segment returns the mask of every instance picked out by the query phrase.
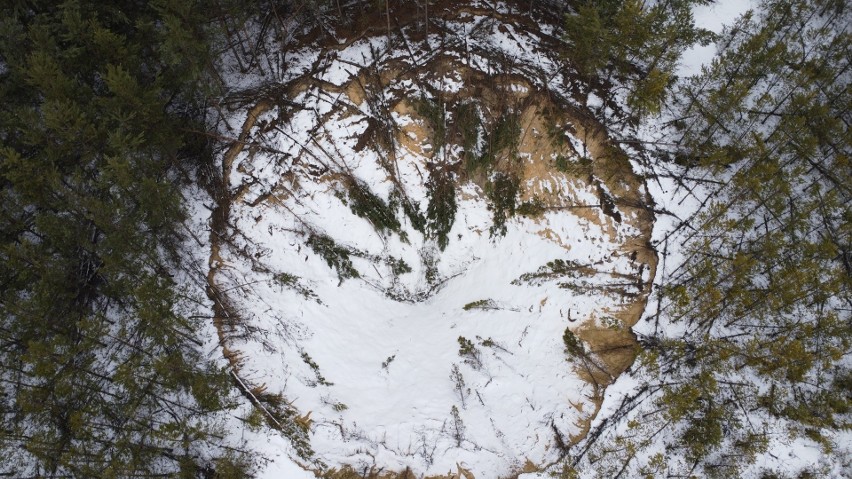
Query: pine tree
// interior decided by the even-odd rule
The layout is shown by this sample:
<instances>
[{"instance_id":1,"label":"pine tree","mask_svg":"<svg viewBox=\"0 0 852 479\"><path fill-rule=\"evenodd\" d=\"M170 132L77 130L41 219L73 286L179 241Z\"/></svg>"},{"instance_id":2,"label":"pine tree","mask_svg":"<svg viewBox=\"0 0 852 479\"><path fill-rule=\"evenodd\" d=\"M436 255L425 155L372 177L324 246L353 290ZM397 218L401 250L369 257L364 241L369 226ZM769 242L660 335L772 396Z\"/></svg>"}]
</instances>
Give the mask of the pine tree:
<instances>
[{"instance_id":1,"label":"pine tree","mask_svg":"<svg viewBox=\"0 0 852 479\"><path fill-rule=\"evenodd\" d=\"M659 323L674 325L644 339L643 367L638 375L646 384L616 416L640 418L632 429L601 445L605 457L618 458L599 469L602 477L623 475L647 466L640 458L653 447L667 447L666 475L698 474L709 477L737 477L768 449L781 428L789 438L808 438L831 452L834 433L848 428L852 406L848 380L852 375L847 358L852 348L852 286L850 262L852 192L848 184L852 146L848 129L852 100L849 89L850 9L841 2L814 0L766 0L724 34L721 52L705 72L679 89L674 153L683 173L682 184L707 190L705 205L668 240L681 242L685 259L666 274Z\"/></svg>"},{"instance_id":2,"label":"pine tree","mask_svg":"<svg viewBox=\"0 0 852 479\"><path fill-rule=\"evenodd\" d=\"M199 2L136 1L110 2L71 0L6 4L0 11L0 139L0 381L0 457L0 474L24 476L122 477L157 474L193 477L206 470L244 468L244 459L223 448L215 414L229 405L229 377L203 351L197 338L200 321L180 312L185 300L169 272L181 269L179 226L184 217L179 183L207 160L206 141L186 132L205 129L204 94L210 60L205 5Z\"/></svg>"},{"instance_id":3,"label":"pine tree","mask_svg":"<svg viewBox=\"0 0 852 479\"><path fill-rule=\"evenodd\" d=\"M568 15L565 22L565 39L568 45L565 54L569 63L599 96L608 98L622 90L626 91L627 106L639 117L658 113L661 105L673 83L675 70L681 54L696 43L707 44L713 36L710 32L695 27L691 12L694 6L709 4L709 0L677 0L662 2L646 2L642 0L615 0L597 1L579 0L572 3L573 13Z\"/></svg>"}]
</instances>

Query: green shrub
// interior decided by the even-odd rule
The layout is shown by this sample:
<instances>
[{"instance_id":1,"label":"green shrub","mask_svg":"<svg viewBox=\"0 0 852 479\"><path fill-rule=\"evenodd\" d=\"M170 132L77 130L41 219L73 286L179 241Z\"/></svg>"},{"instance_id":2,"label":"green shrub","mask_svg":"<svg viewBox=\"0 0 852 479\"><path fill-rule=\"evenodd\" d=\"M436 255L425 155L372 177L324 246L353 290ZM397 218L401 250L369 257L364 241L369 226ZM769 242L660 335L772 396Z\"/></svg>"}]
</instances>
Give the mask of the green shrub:
<instances>
[{"instance_id":1,"label":"green shrub","mask_svg":"<svg viewBox=\"0 0 852 479\"><path fill-rule=\"evenodd\" d=\"M589 177L592 173L593 160L589 157L585 156L578 157L574 160L563 155L558 155L555 160L555 168L560 172L580 177Z\"/></svg>"},{"instance_id":2,"label":"green shrub","mask_svg":"<svg viewBox=\"0 0 852 479\"><path fill-rule=\"evenodd\" d=\"M333 268L337 271L338 277L341 281L350 278L356 278L360 277L359 273L353 266L350 257L352 250L338 245L332 238L326 235L316 234L312 234L306 243L313 251L325 259L329 267Z\"/></svg>"},{"instance_id":3,"label":"green shrub","mask_svg":"<svg viewBox=\"0 0 852 479\"><path fill-rule=\"evenodd\" d=\"M459 350L459 355L465 358L465 362L477 369L482 368L483 365L480 356L480 352L476 347L474 343L463 336L458 336Z\"/></svg>"},{"instance_id":4,"label":"green shrub","mask_svg":"<svg viewBox=\"0 0 852 479\"><path fill-rule=\"evenodd\" d=\"M491 202L489 206L493 213L493 224L489 230L492 237L498 235L504 236L507 230L505 224L508 218L512 217L515 213L516 197L519 190L519 180L516 176L497 173L494 178L486 187L486 192Z\"/></svg>"},{"instance_id":5,"label":"green shrub","mask_svg":"<svg viewBox=\"0 0 852 479\"><path fill-rule=\"evenodd\" d=\"M307 352L302 351L301 356L303 360L314 372L317 380L317 384L328 386L332 386L334 384L327 381L321 373L318 364L314 362Z\"/></svg>"},{"instance_id":6,"label":"green shrub","mask_svg":"<svg viewBox=\"0 0 852 479\"><path fill-rule=\"evenodd\" d=\"M498 119L490 133L486 134L484 151L480 156L472 158L465 163L466 169L470 173L483 169L487 171L494 165L498 154L504 151L509 150L512 155L516 154L519 142L521 130L518 116L513 113L508 113L503 115Z\"/></svg>"},{"instance_id":7,"label":"green shrub","mask_svg":"<svg viewBox=\"0 0 852 479\"><path fill-rule=\"evenodd\" d=\"M397 210L398 206L402 208L404 213L409 220L412 226L415 230L425 234L426 230L426 217L420 212L418 203L411 201L397 190L394 190L391 194L389 204L389 208L393 211Z\"/></svg>"},{"instance_id":8,"label":"green shrub","mask_svg":"<svg viewBox=\"0 0 852 479\"><path fill-rule=\"evenodd\" d=\"M477 146L481 128L482 128L481 121L476 105L472 103L466 103L456 107L455 111L454 126L456 131L461 138L461 144L463 152L463 160L466 165L478 156Z\"/></svg>"},{"instance_id":9,"label":"green shrub","mask_svg":"<svg viewBox=\"0 0 852 479\"><path fill-rule=\"evenodd\" d=\"M538 197L534 197L532 200L523 203L517 207L517 213L525 217L533 218L542 216L546 209L545 205Z\"/></svg>"},{"instance_id":10,"label":"green shrub","mask_svg":"<svg viewBox=\"0 0 852 479\"><path fill-rule=\"evenodd\" d=\"M348 204L352 212L358 216L369 221L377 231L382 232L390 231L399 232L401 226L392 207L372 192L368 186L359 180L351 179L348 183L349 200Z\"/></svg>"},{"instance_id":11,"label":"green shrub","mask_svg":"<svg viewBox=\"0 0 852 479\"><path fill-rule=\"evenodd\" d=\"M570 355L574 357L581 357L585 356L585 350L583 345L579 338L570 330L571 329L567 327L563 335L563 342L565 346L565 352Z\"/></svg>"},{"instance_id":12,"label":"green shrub","mask_svg":"<svg viewBox=\"0 0 852 479\"><path fill-rule=\"evenodd\" d=\"M413 105L416 112L428 122L433 132L433 150L436 154L446 144L447 130L447 120L446 109L444 103L433 99L422 97L413 101Z\"/></svg>"},{"instance_id":13,"label":"green shrub","mask_svg":"<svg viewBox=\"0 0 852 479\"><path fill-rule=\"evenodd\" d=\"M401 274L410 273L412 269L404 260L391 257L387 260L387 264L389 265L394 276L400 276Z\"/></svg>"},{"instance_id":14,"label":"green shrub","mask_svg":"<svg viewBox=\"0 0 852 479\"><path fill-rule=\"evenodd\" d=\"M317 299L317 295L310 289L300 284L299 277L285 272L281 273L277 273L273 275L273 281L281 286L294 290L304 297L310 299Z\"/></svg>"},{"instance_id":15,"label":"green shrub","mask_svg":"<svg viewBox=\"0 0 852 479\"><path fill-rule=\"evenodd\" d=\"M428 236L437 240L440 249L444 250L448 243L448 234L454 224L457 208L455 184L451 175L443 170L435 169L430 176L427 186L430 197L426 215Z\"/></svg>"},{"instance_id":16,"label":"green shrub","mask_svg":"<svg viewBox=\"0 0 852 479\"><path fill-rule=\"evenodd\" d=\"M478 300L467 304L463 306L463 310L468 311L474 309L480 309L484 310L491 309L497 309L496 305L494 301L490 299L481 299L483 300Z\"/></svg>"}]
</instances>

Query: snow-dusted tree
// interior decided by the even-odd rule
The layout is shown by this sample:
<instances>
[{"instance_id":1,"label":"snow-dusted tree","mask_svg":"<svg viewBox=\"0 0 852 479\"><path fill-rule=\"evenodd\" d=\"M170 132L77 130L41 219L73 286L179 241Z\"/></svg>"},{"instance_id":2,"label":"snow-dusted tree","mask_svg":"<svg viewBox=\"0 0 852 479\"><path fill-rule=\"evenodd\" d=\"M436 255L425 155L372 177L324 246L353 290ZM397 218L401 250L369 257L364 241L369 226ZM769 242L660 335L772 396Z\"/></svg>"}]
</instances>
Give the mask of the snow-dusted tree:
<instances>
[{"instance_id":1,"label":"snow-dusted tree","mask_svg":"<svg viewBox=\"0 0 852 479\"><path fill-rule=\"evenodd\" d=\"M197 334L204 319L180 308L189 300L171 277L181 271L180 224L184 216L179 188L182 177L192 177L209 155L205 137L188 132L204 128L206 109L204 94L209 59L207 2L68 1L5 2L0 9L0 224L0 458L0 475L19 477L85 477L194 476L242 469L242 458L231 460L215 416L231 402L229 376L209 356Z\"/></svg>"},{"instance_id":2,"label":"snow-dusted tree","mask_svg":"<svg viewBox=\"0 0 852 479\"><path fill-rule=\"evenodd\" d=\"M449 426L451 434L456 443L456 447L461 447L465 437L466 428L460 416L460 412L454 404L451 408L451 418Z\"/></svg>"},{"instance_id":3,"label":"snow-dusted tree","mask_svg":"<svg viewBox=\"0 0 852 479\"><path fill-rule=\"evenodd\" d=\"M707 0L675 0L650 2L641 0L610 0L600 1L578 0L569 3L573 12L566 17L565 39L570 46L565 53L572 67L593 86L603 86L599 92L608 95L618 92L618 88L626 88L628 105L638 115L657 113L672 82L679 58L684 51L696 43L706 43L711 37L709 32L695 28L692 16L692 6L711 3Z\"/></svg>"},{"instance_id":4,"label":"snow-dusted tree","mask_svg":"<svg viewBox=\"0 0 852 479\"><path fill-rule=\"evenodd\" d=\"M457 364L453 364L451 371L450 378L453 384L453 388L459 398L463 408L466 408L466 399L469 395L471 391L467 387L462 374Z\"/></svg>"},{"instance_id":5,"label":"snow-dusted tree","mask_svg":"<svg viewBox=\"0 0 852 479\"><path fill-rule=\"evenodd\" d=\"M784 438L822 447L828 457L827 467L839 466L847 444L837 441L852 419L850 352L852 348L852 188L852 138L849 134L852 105L849 26L852 22L852 11L846 2L818 0L766 0L759 4L758 13L745 16L721 38L721 53L704 73L680 89L675 153L688 181L702 183L704 206L668 239L670 247L679 242L685 260L665 272L657 333L641 339L645 347L636 377L645 384L627 399L609 424L625 419L619 433L593 444L598 436L593 433L575 461L582 472L592 464L602 477L623 477L646 473L735 478L764 454L771 466L771 448Z\"/></svg>"}]
</instances>

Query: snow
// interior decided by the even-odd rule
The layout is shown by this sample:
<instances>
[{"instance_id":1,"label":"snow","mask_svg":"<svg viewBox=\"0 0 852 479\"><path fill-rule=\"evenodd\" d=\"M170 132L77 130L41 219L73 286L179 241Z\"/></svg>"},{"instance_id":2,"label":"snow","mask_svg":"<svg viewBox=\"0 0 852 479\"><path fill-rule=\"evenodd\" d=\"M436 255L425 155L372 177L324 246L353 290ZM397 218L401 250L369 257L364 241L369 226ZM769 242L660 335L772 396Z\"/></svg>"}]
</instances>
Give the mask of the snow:
<instances>
[{"instance_id":1,"label":"snow","mask_svg":"<svg viewBox=\"0 0 852 479\"><path fill-rule=\"evenodd\" d=\"M708 5L696 6L693 11L696 26L709 30L717 34L721 33L725 27L732 25L740 16L755 6L755 0L719 0ZM676 75L683 77L700 74L702 66L708 65L716 53L716 47L715 42L705 46L696 45L684 52Z\"/></svg>"},{"instance_id":2,"label":"snow","mask_svg":"<svg viewBox=\"0 0 852 479\"><path fill-rule=\"evenodd\" d=\"M255 326L270 331L278 329L282 340L270 339L271 349L249 342L238 346L246 358L245 373L284 393L300 411L313 411L312 446L325 462L357 464L373 460L396 470L408 467L426 474L446 472L458 462L468 469L488 473L506 473L518 467L517 457L542 461L553 449L551 423L568 435L578 434L576 421L585 416L576 409L593 410L590 386L574 376L564 354L561 339L570 310L575 318L599 317L618 303L609 298L567 293L554 281L535 286L515 286L511 282L556 258L588 263L606 260L619 246L606 237L600 227L568 214L549 214L541 224L524 219L510 223L505 237L494 241L487 235L492 217L480 192L469 190L470 199L462 199L448 248L440 254L413 229L406 230L414 246L376 234L367 222L355 216L339 200L319 188L288 208L328 235L371 256L402 258L414 271L401 276L398 284L389 283L389 273L366 261L356 263L362 278L340 282L320 257L299 246L300 235L285 231L298 227L284 210L266 207L259 218L247 208L238 210L238 226L264 253L262 263L275 271L297 273L320 299L320 303L280 289L246 267L235 264L235 284L251 284L241 305L257 311ZM413 295L428 292L423 257L439 256L438 273L449 280L423 302L395 301L384 292L387 287ZM385 179L364 156L349 162L361 179L378 191ZM468 431L461 449L446 431L451 406L457 405ZM453 365L458 364L472 393L461 401L449 377ZM459 356L459 336L475 342L480 351L481 366ZM536 233L547 227L564 239L574 239L569 251ZM463 306L486 298L496 301L500 309L464 311ZM301 361L302 352L308 353L329 385L319 384L315 373ZM629 267L624 260L611 263L612 272L629 272ZM487 338L496 346L482 346Z\"/></svg>"},{"instance_id":3,"label":"snow","mask_svg":"<svg viewBox=\"0 0 852 479\"><path fill-rule=\"evenodd\" d=\"M580 379L564 351L562 332L600 321L625 305L624 299L606 292L606 286L624 281L623 275L637 274L637 266L622 253L623 241L639 233L627 222L617 224L594 209L597 221L567 211L549 212L539 219L511 218L504 237L491 237L492 215L482 190L470 182L457 193L458 211L445 251L410 225L398 208L403 236L381 231L351 211L344 184L333 175L348 174L386 202L394 186L382 156L369 147L357 149L358 139L366 130L373 105L311 87L292 100L305 108L282 111L276 107L260 117L260 123L276 123L276 128L261 134L256 127L247 142L264 146L239 153L229 174L231 192L238 195L231 208L232 244L222 243L222 266L215 279L244 320L227 344L241 355L240 375L248 382L280 393L304 416L310 414L310 439L316 460L329 465L378 466L391 470L410 468L418 474L444 474L460 465L483 479L518 472L527 460L540 465L559 458L553 430L566 438L582 433L581 423L597 410L591 385ZM524 68L546 72L529 81L556 82L562 61L538 52L539 37L507 25L496 29L488 16L470 16L462 22L447 22L445 29L470 33L466 50L443 49L443 39L431 34L412 63L420 65L439 52L490 72L487 60L469 52L499 50ZM408 49L387 52L381 39L358 41L321 54L306 48L290 54L296 72L281 75L282 82L294 80L317 64L316 79L343 87L362 66L410 58ZM408 196L424 213L429 200L426 161L431 148L424 139L417 149L394 146L394 168ZM308 477L284 437L254 432L249 441L271 460L259 477ZM311 235L326 235L348 250L359 277L343 280L307 243ZM561 176L532 182L528 187L558 190L573 206L599 204L593 185ZM597 274L518 281L523 274L534 273L555 259L592 266ZM452 71L430 79L432 87L447 93L460 91L467 85ZM418 121L394 110L392 119L414 141ZM417 83L407 80L384 90L417 97L421 92ZM451 410L455 405L466 430L462 437L453 437ZM460 355L460 336L474 343L476 356ZM396 276L390 262L402 259L413 271ZM528 86L510 83L506 95L529 95ZM466 385L459 391L450 376L457 366ZM581 139L567 136L578 153L588 150ZM457 150L446 147L442 153L458 162ZM246 116L238 111L230 123L236 128ZM482 300L485 308L464 308ZM556 93L568 98L564 84ZM280 280L282 274L292 275L289 283Z\"/></svg>"},{"instance_id":4,"label":"snow","mask_svg":"<svg viewBox=\"0 0 852 479\"><path fill-rule=\"evenodd\" d=\"M831 442L838 448L832 451L806 437L790 438L790 432L782 419L762 417L756 412L751 412L748 420L770 427L768 451L757 454L754 463L744 468L740 477L756 479L763 476L765 470L772 470L782 475L795 474L807 470L819 477L852 477L852 432L832 432ZM667 258L661 260L654 283L656 291L685 259L681 249L683 237L675 232L682 222L696 214L701 204L711 193L707 188L696 186L689 192L672 179L658 176L645 184L658 210L668 212L657 215L653 233L652 243L658 251L667 250ZM621 376L608 388L599 413L592 424L593 430L609 420L600 443L626 432L628 420L644 421L642 417L632 413L613 422L613 415L625 399L637 394L646 383L642 377L629 373ZM756 5L756 1L723 0L710 5L696 8L694 13L698 25L718 33L728 28L743 14ZM631 466L625 470L625 478L640 474L636 466L655 454L663 454L671 473L675 473L678 456L666 448L666 434L652 436L653 441L639 451ZM700 73L702 66L710 63L716 51L715 44L704 47L696 47L685 53L678 75L684 77ZM665 126L671 118L665 116L642 125L637 134L639 139L652 143L665 140ZM644 318L632 329L641 335L654 335L658 326L653 319L657 306L657 295L653 294L647 306ZM594 466L586 459L580 465L580 478L600 477ZM676 323L666 323L659 326L665 329L666 336L677 337L686 325ZM550 476L550 472L521 475L518 479L539 479ZM744 379L759 388L764 386L760 378L752 376ZM642 172L642 165L636 162L633 166Z\"/></svg>"},{"instance_id":5,"label":"snow","mask_svg":"<svg viewBox=\"0 0 852 479\"><path fill-rule=\"evenodd\" d=\"M288 112L280 130L261 139L276 153L240 153L230 174L232 190L245 189L232 214L235 229L244 234L222 252L225 267L218 278L255 333L232 343L243 355L243 373L248 380L282 394L303 414L311 413L310 439L317 459L331 465L376 466L399 470L409 467L419 474L445 474L461 465L482 479L519 471L526 459L541 465L557 458L552 429L566 436L580 432L578 423L594 410L590 386L578 378L562 349L561 332L601 318L620 300L588 289L562 289L559 281L595 288L613 280L611 275L636 273L618 251L622 240L637 233L625 224L610 231L575 215L550 213L540 220L511 219L505 238L490 238L491 215L481 190L472 183L461 188L457 217L445 252L403 220L407 242L394 234L381 234L333 194L342 190L334 182L313 180L304 165L351 173L385 201L393 187L378 155L367 150L355 151L356 138L367 129L370 104L353 105L362 114L343 115L337 105L350 99L310 89L294 100L307 108ZM570 95L560 72L561 60L539 51L540 36L480 15L467 15L442 26L467 40L456 50L446 50L446 38L430 34L414 58L406 48L389 52L382 37L342 45L331 54L310 48L289 52L279 82L292 82L319 64L318 79L343 87L361 67L398 60L418 66L441 53L490 73L491 63L476 51L498 52L516 63L518 71L540 71L544 86L567 99ZM694 213L707 192L699 188L687 193L672 180L659 177L645 185L659 210L673 213L657 215L652 241L658 250L671 246L656 278L643 277L660 285L683 258L674 241L668 246L665 240L681 221ZM813 464L833 478L848 473L811 440L786 438L780 427L769 452L760 456L745 477L755 477L760 466L791 472ZM313 478L299 463L287 439L273 432L242 431L252 447L269 460L259 478ZM424 212L429 196L422 183L427 172L422 154L432 148L424 143L419 151L395 150L399 178L411 200ZM341 281L325 261L304 243L310 233L327 234L341 245L360 252L351 261L362 277ZM718 34L756 4L753 0L723 0L694 9L697 24ZM600 272L594 276L515 284L515 280L557 258L595 265ZM642 387L638 378L624 374L608 389L593 428L608 420L624 399ZM574 204L597 204L593 186L561 179L538 179L525 186L559 191ZM715 44L685 51L677 76L694 76L713 59ZM460 92L466 85L452 70L424 80L437 90ZM634 329L641 334L653 334L656 299L652 297L643 320ZM452 406L456 406L466 431L459 447L450 427ZM643 125L638 138L659 141L664 121ZM226 81L235 89L257 85L260 78L235 74ZM419 84L407 80L389 87L412 97L421 95ZM478 358L459 355L459 336L474 342ZM386 261L403 259L413 271L395 277ZM296 274L298 289L275 282L276 273ZM459 394L449 376L457 365L466 386ZM610 112L601 98L589 93L585 106ZM417 125L410 117L392 112L394 122L403 129ZM237 110L229 120L232 136L247 115ZM851 454L852 432L833 438ZM587 151L580 138L567 137L577 153ZM465 310L465 305L485 299L487 308ZM198 207L195 221L203 222L209 208ZM519 479L551 477L546 473L519 474ZM298 186L283 179L294 171L301 181ZM263 117L268 122L284 114L274 109ZM510 84L509 92L526 93L525 86ZM248 206L269 193L274 200ZM317 372L305 362L303 353L319 366ZM680 326L667 324L668 333L676 335ZM440 280L428 282L433 267ZM645 454L666 451L654 445ZM611 430L624 432L624 420ZM321 126L317 119L331 113Z\"/></svg>"}]
</instances>

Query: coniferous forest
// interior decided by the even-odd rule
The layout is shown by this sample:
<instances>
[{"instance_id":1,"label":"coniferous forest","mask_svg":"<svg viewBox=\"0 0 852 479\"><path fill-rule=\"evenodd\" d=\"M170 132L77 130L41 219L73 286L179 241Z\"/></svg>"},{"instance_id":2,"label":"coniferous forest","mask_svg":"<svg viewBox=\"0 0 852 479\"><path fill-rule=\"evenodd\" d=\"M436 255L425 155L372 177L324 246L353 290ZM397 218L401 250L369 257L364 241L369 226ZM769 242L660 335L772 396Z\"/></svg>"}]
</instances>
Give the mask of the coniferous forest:
<instances>
[{"instance_id":1,"label":"coniferous forest","mask_svg":"<svg viewBox=\"0 0 852 479\"><path fill-rule=\"evenodd\" d=\"M9 0L0 7L0 476L21 478L252 477L263 463L251 445L228 425L239 407L261 407L264 425L284 431L306 427L279 397L264 397L244 385L218 346L205 267L197 261L188 196L202 194L215 204L222 196L222 156L237 139L222 136L223 110L275 89L233 85L234 72L270 69L289 45L321 41L339 27L392 34L401 21L415 21L440 32L441 16L467 2L415 0L266 0L37 1ZM509 2L514 15L556 21L554 49L585 93L602 99L594 114L616 140L630 149L637 170L648 184L663 185L673 201L648 207L673 226L653 245L661 265L638 340L638 357L627 374L639 384L546 470L555 477L744 477L852 477L849 446L852 411L852 93L852 7L845 0L762 0L719 34L696 26L692 9L713 4L710 0L546 0ZM832 461L794 472L768 459L778 437L811 441ZM717 54L696 76L678 76L678 65L693 46L713 43ZM454 222L451 211L429 210L429 223ZM380 469L350 477L382 477ZM221 221L210 219L213 236Z\"/></svg>"}]
</instances>

